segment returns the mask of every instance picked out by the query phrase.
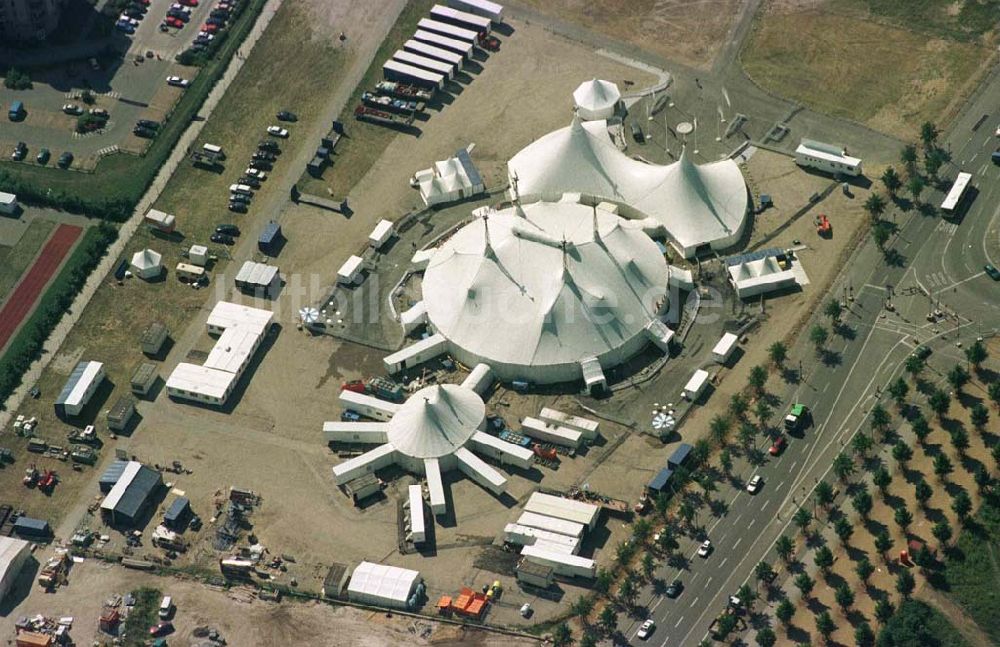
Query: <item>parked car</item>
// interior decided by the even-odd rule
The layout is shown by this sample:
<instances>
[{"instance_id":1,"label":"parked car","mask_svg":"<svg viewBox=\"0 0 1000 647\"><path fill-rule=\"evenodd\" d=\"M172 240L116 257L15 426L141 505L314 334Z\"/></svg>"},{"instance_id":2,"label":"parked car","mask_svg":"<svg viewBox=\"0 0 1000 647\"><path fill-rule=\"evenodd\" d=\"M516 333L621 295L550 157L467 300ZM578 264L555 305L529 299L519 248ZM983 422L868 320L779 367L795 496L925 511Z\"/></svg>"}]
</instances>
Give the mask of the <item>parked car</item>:
<instances>
[{"instance_id":1,"label":"parked car","mask_svg":"<svg viewBox=\"0 0 1000 647\"><path fill-rule=\"evenodd\" d=\"M225 223L217 226L215 230L216 233L229 235L238 237L241 233L239 228L234 224Z\"/></svg>"},{"instance_id":2,"label":"parked car","mask_svg":"<svg viewBox=\"0 0 1000 647\"><path fill-rule=\"evenodd\" d=\"M251 160L250 167L256 169L261 170L268 171L272 170L273 166L271 162L264 160Z\"/></svg>"},{"instance_id":3,"label":"parked car","mask_svg":"<svg viewBox=\"0 0 1000 647\"><path fill-rule=\"evenodd\" d=\"M173 86L177 87L186 88L190 86L190 81L186 79L176 76L168 76L166 79L167 84Z\"/></svg>"},{"instance_id":4,"label":"parked car","mask_svg":"<svg viewBox=\"0 0 1000 647\"><path fill-rule=\"evenodd\" d=\"M154 130L137 125L133 129L133 134L137 136L142 138L151 139L155 137L156 133Z\"/></svg>"},{"instance_id":5,"label":"parked car","mask_svg":"<svg viewBox=\"0 0 1000 647\"><path fill-rule=\"evenodd\" d=\"M140 127L145 128L156 130L160 127L160 123L156 121L144 119L141 119L136 122L136 125Z\"/></svg>"},{"instance_id":6,"label":"parked car","mask_svg":"<svg viewBox=\"0 0 1000 647\"><path fill-rule=\"evenodd\" d=\"M179 0L180 4L182 4L191 7L197 7L199 4L199 0Z\"/></svg>"},{"instance_id":7,"label":"parked car","mask_svg":"<svg viewBox=\"0 0 1000 647\"><path fill-rule=\"evenodd\" d=\"M180 19L175 16L169 16L169 15L165 18L164 22L167 26L179 29L184 27L184 22Z\"/></svg>"},{"instance_id":8,"label":"parked car","mask_svg":"<svg viewBox=\"0 0 1000 647\"><path fill-rule=\"evenodd\" d=\"M102 108L92 108L88 111L90 115L106 119L110 118L108 111Z\"/></svg>"},{"instance_id":9,"label":"parked car","mask_svg":"<svg viewBox=\"0 0 1000 647\"><path fill-rule=\"evenodd\" d=\"M652 619L648 619L643 622L638 631L636 635L639 639L645 640L649 638L655 630L655 624Z\"/></svg>"},{"instance_id":10,"label":"parked car","mask_svg":"<svg viewBox=\"0 0 1000 647\"><path fill-rule=\"evenodd\" d=\"M288 122L297 122L297 115L289 111L282 110L278 112L276 116L278 120Z\"/></svg>"},{"instance_id":11,"label":"parked car","mask_svg":"<svg viewBox=\"0 0 1000 647\"><path fill-rule=\"evenodd\" d=\"M72 153L67 151L60 156L58 160L58 166L62 168L67 168L73 163L74 157Z\"/></svg>"},{"instance_id":12,"label":"parked car","mask_svg":"<svg viewBox=\"0 0 1000 647\"><path fill-rule=\"evenodd\" d=\"M219 29L219 25L211 24L206 22L201 25L200 32L208 35L215 34Z\"/></svg>"},{"instance_id":13,"label":"parked car","mask_svg":"<svg viewBox=\"0 0 1000 647\"><path fill-rule=\"evenodd\" d=\"M267 129L267 133L270 135L282 138L287 138L289 135L289 131L285 129L278 126L269 126Z\"/></svg>"},{"instance_id":14,"label":"parked car","mask_svg":"<svg viewBox=\"0 0 1000 647\"><path fill-rule=\"evenodd\" d=\"M75 104L69 103L71 104L64 104L62 107L62 111L67 114L77 116L83 114L83 109L79 106Z\"/></svg>"},{"instance_id":15,"label":"parked car","mask_svg":"<svg viewBox=\"0 0 1000 647\"><path fill-rule=\"evenodd\" d=\"M252 168L247 168L244 173L248 176L253 177L260 181L265 181L267 176L266 173L258 169Z\"/></svg>"},{"instance_id":16,"label":"parked car","mask_svg":"<svg viewBox=\"0 0 1000 647\"><path fill-rule=\"evenodd\" d=\"M699 557L706 558L712 552L713 548L711 541L707 538L699 547L697 553Z\"/></svg>"},{"instance_id":17,"label":"parked car","mask_svg":"<svg viewBox=\"0 0 1000 647\"><path fill-rule=\"evenodd\" d=\"M250 176L242 176L236 181L240 184L243 184L255 189L260 188L260 183L258 179L254 177Z\"/></svg>"},{"instance_id":18,"label":"parked car","mask_svg":"<svg viewBox=\"0 0 1000 647\"><path fill-rule=\"evenodd\" d=\"M273 152L267 151L258 150L253 153L251 157L255 160L260 160L275 161L276 157Z\"/></svg>"},{"instance_id":19,"label":"parked car","mask_svg":"<svg viewBox=\"0 0 1000 647\"><path fill-rule=\"evenodd\" d=\"M633 138L636 143L645 143L645 136L641 128L638 123L633 122L630 126L631 133Z\"/></svg>"},{"instance_id":20,"label":"parked car","mask_svg":"<svg viewBox=\"0 0 1000 647\"><path fill-rule=\"evenodd\" d=\"M174 11L182 13L189 14L192 12L192 8L178 3L174 3L170 5L169 11Z\"/></svg>"},{"instance_id":21,"label":"parked car","mask_svg":"<svg viewBox=\"0 0 1000 647\"><path fill-rule=\"evenodd\" d=\"M166 635L172 632L174 628L171 622L159 622L156 624L151 626L148 631L150 636L156 637Z\"/></svg>"},{"instance_id":22,"label":"parked car","mask_svg":"<svg viewBox=\"0 0 1000 647\"><path fill-rule=\"evenodd\" d=\"M777 456L781 454L787 444L787 440L785 436L781 435L774 441L772 445L769 449L769 453L773 456Z\"/></svg>"},{"instance_id":23,"label":"parked car","mask_svg":"<svg viewBox=\"0 0 1000 647\"><path fill-rule=\"evenodd\" d=\"M225 27L226 23L226 19L221 17L210 17L206 20L205 24L209 25L213 25L221 29Z\"/></svg>"},{"instance_id":24,"label":"parked car","mask_svg":"<svg viewBox=\"0 0 1000 647\"><path fill-rule=\"evenodd\" d=\"M230 201L228 207L229 211L237 213L245 213L248 211L248 207L245 203Z\"/></svg>"},{"instance_id":25,"label":"parked car","mask_svg":"<svg viewBox=\"0 0 1000 647\"><path fill-rule=\"evenodd\" d=\"M667 587L665 593L667 597L672 598L677 598L683 590L683 583L678 579L674 579Z\"/></svg>"},{"instance_id":26,"label":"parked car","mask_svg":"<svg viewBox=\"0 0 1000 647\"><path fill-rule=\"evenodd\" d=\"M37 155L36 158L37 163L44 165L49 161L51 155L49 149L45 148L42 148Z\"/></svg>"},{"instance_id":27,"label":"parked car","mask_svg":"<svg viewBox=\"0 0 1000 647\"><path fill-rule=\"evenodd\" d=\"M115 23L115 28L127 34L135 34L135 27L126 21L119 21Z\"/></svg>"},{"instance_id":28,"label":"parked car","mask_svg":"<svg viewBox=\"0 0 1000 647\"><path fill-rule=\"evenodd\" d=\"M276 154L280 154L280 148L279 144L275 140L269 139L264 139L259 142L257 148L264 150L268 150Z\"/></svg>"},{"instance_id":29,"label":"parked car","mask_svg":"<svg viewBox=\"0 0 1000 647\"><path fill-rule=\"evenodd\" d=\"M223 234L216 233L211 235L210 239L212 243L217 243L226 245L230 245L234 244L235 240L232 236L227 235Z\"/></svg>"},{"instance_id":30,"label":"parked car","mask_svg":"<svg viewBox=\"0 0 1000 647\"><path fill-rule=\"evenodd\" d=\"M761 475L756 475L751 478L746 487L747 493L754 494L759 491L760 488L763 484L763 479Z\"/></svg>"},{"instance_id":31,"label":"parked car","mask_svg":"<svg viewBox=\"0 0 1000 647\"><path fill-rule=\"evenodd\" d=\"M12 161L22 161L26 157L27 151L27 145L22 141L18 142L12 154Z\"/></svg>"},{"instance_id":32,"label":"parked car","mask_svg":"<svg viewBox=\"0 0 1000 647\"><path fill-rule=\"evenodd\" d=\"M171 19L178 24L178 28L182 27L186 23L190 20L190 15L179 11L172 10L167 12L167 18L169 23Z\"/></svg>"},{"instance_id":33,"label":"parked car","mask_svg":"<svg viewBox=\"0 0 1000 647\"><path fill-rule=\"evenodd\" d=\"M985 273L992 279L995 281L1000 281L1000 271L996 267L991 264L985 264L984 269Z\"/></svg>"}]
</instances>

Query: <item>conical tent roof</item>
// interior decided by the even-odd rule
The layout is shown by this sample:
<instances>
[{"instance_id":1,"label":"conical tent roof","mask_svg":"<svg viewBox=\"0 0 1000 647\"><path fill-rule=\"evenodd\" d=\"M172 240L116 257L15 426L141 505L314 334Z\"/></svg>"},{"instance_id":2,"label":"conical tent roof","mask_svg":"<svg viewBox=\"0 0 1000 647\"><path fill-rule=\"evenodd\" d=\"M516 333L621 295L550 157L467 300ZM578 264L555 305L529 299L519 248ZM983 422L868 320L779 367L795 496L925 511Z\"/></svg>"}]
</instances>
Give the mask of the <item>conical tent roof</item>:
<instances>
[{"instance_id":1,"label":"conical tent roof","mask_svg":"<svg viewBox=\"0 0 1000 647\"><path fill-rule=\"evenodd\" d=\"M158 268L161 266L162 255L155 251L147 248L133 254L131 265L140 271Z\"/></svg>"},{"instance_id":2,"label":"conical tent roof","mask_svg":"<svg viewBox=\"0 0 1000 647\"><path fill-rule=\"evenodd\" d=\"M436 458L452 454L471 438L485 419L485 405L480 396L470 389L455 384L444 384L426 387L416 392L404 403L388 423L388 442L398 451L405 455L419 459Z\"/></svg>"},{"instance_id":3,"label":"conical tent roof","mask_svg":"<svg viewBox=\"0 0 1000 647\"><path fill-rule=\"evenodd\" d=\"M590 115L601 115L595 118L605 118L613 114L616 105L621 99L621 94L616 84L603 80L594 79L580 84L573 93L574 103L583 118L591 118Z\"/></svg>"}]
</instances>

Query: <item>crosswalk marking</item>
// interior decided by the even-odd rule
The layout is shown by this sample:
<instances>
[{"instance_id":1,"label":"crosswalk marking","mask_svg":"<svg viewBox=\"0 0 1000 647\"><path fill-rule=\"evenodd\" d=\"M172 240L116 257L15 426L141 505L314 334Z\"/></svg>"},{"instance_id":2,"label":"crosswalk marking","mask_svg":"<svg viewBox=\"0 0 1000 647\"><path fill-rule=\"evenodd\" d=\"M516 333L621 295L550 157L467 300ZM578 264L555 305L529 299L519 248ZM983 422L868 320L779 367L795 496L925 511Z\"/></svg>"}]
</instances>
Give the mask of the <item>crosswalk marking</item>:
<instances>
[{"instance_id":1,"label":"crosswalk marking","mask_svg":"<svg viewBox=\"0 0 1000 647\"><path fill-rule=\"evenodd\" d=\"M954 234L958 229L958 225L941 219L936 227L936 231L938 231L950 236Z\"/></svg>"},{"instance_id":2,"label":"crosswalk marking","mask_svg":"<svg viewBox=\"0 0 1000 647\"><path fill-rule=\"evenodd\" d=\"M925 284L932 288L942 287L950 284L950 281L944 272L934 272L936 273L929 274L925 276Z\"/></svg>"}]
</instances>

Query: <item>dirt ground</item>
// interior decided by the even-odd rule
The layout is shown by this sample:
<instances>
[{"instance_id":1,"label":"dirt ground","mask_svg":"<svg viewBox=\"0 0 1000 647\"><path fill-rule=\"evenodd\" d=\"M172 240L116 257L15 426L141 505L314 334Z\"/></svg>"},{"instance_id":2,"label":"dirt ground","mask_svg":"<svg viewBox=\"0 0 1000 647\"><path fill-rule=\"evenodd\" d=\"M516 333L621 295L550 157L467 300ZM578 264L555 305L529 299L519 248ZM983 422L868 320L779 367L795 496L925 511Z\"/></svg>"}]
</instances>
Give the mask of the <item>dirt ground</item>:
<instances>
[{"instance_id":1,"label":"dirt ground","mask_svg":"<svg viewBox=\"0 0 1000 647\"><path fill-rule=\"evenodd\" d=\"M990 42L963 42L940 38L876 20L865 14L854 11L846 12L832 2L770 2L759 12L741 57L745 69L751 78L765 89L801 102L817 111L854 120L880 131L912 140L924 121L941 122L954 113L982 75L995 63ZM864 64L858 65L859 52L864 52Z\"/></svg>"},{"instance_id":2,"label":"dirt ground","mask_svg":"<svg viewBox=\"0 0 1000 647\"><path fill-rule=\"evenodd\" d=\"M559 19L577 23L587 28L667 58L700 68L709 68L727 35L741 0L707 0L696 2L679 0L520 0L521 4L527 5L540 12Z\"/></svg>"},{"instance_id":3,"label":"dirt ground","mask_svg":"<svg viewBox=\"0 0 1000 647\"><path fill-rule=\"evenodd\" d=\"M333 606L316 602L285 601L281 603L259 601L242 588L229 592L182 579L151 576L96 561L89 560L73 566L68 584L49 595L34 585L18 615L42 614L51 617L72 616L75 620L71 634L77 645L90 645L95 639L110 642L110 637L98 632L97 621L103 601L116 594L123 595L140 587L154 587L173 598L176 608L172 622L177 630L168 638L171 644L194 640L193 632L196 627L207 626L217 629L230 645L270 647L287 643L293 633L297 643L350 647L394 647L414 645L473 645L487 647L536 645L534 640L485 632L399 615L387 615L344 606ZM12 637L16 614L0 618L0 637ZM31 583L22 578L19 584L23 587Z\"/></svg>"}]
</instances>

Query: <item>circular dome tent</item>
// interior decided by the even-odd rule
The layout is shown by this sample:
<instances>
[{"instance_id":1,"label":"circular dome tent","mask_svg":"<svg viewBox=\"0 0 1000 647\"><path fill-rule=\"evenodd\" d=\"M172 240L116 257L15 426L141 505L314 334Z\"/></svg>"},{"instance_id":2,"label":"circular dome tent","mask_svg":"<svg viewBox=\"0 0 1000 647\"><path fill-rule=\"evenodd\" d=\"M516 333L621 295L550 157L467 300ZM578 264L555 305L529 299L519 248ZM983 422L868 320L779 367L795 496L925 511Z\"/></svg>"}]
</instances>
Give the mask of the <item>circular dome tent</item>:
<instances>
[{"instance_id":1,"label":"circular dome tent","mask_svg":"<svg viewBox=\"0 0 1000 647\"><path fill-rule=\"evenodd\" d=\"M616 366L639 352L649 340L647 327L661 325L657 316L667 305L667 269L662 253L640 226L603 209L566 201L557 203L541 202L510 208L481 217L462 227L433 254L425 271L422 288L428 319L433 328L447 339L450 352L465 365L488 364L501 379L525 379L539 384L580 379L583 361L596 359L602 368Z\"/></svg>"},{"instance_id":2,"label":"circular dome tent","mask_svg":"<svg viewBox=\"0 0 1000 647\"><path fill-rule=\"evenodd\" d=\"M465 445L485 420L485 405L482 399L471 389L452 384L443 384L423 388L408 398L388 423L387 437L389 443L404 456L420 459L441 458L449 455Z\"/></svg>"},{"instance_id":3,"label":"circular dome tent","mask_svg":"<svg viewBox=\"0 0 1000 647\"><path fill-rule=\"evenodd\" d=\"M146 248L134 254L130 263L130 268L134 275L143 279L148 279L157 278L162 273L162 258L161 254L153 250Z\"/></svg>"},{"instance_id":4,"label":"circular dome tent","mask_svg":"<svg viewBox=\"0 0 1000 647\"><path fill-rule=\"evenodd\" d=\"M578 115L585 121L607 119L613 116L621 99L621 95L617 85L608 81L594 79L583 83L573 92L574 104Z\"/></svg>"}]
</instances>

